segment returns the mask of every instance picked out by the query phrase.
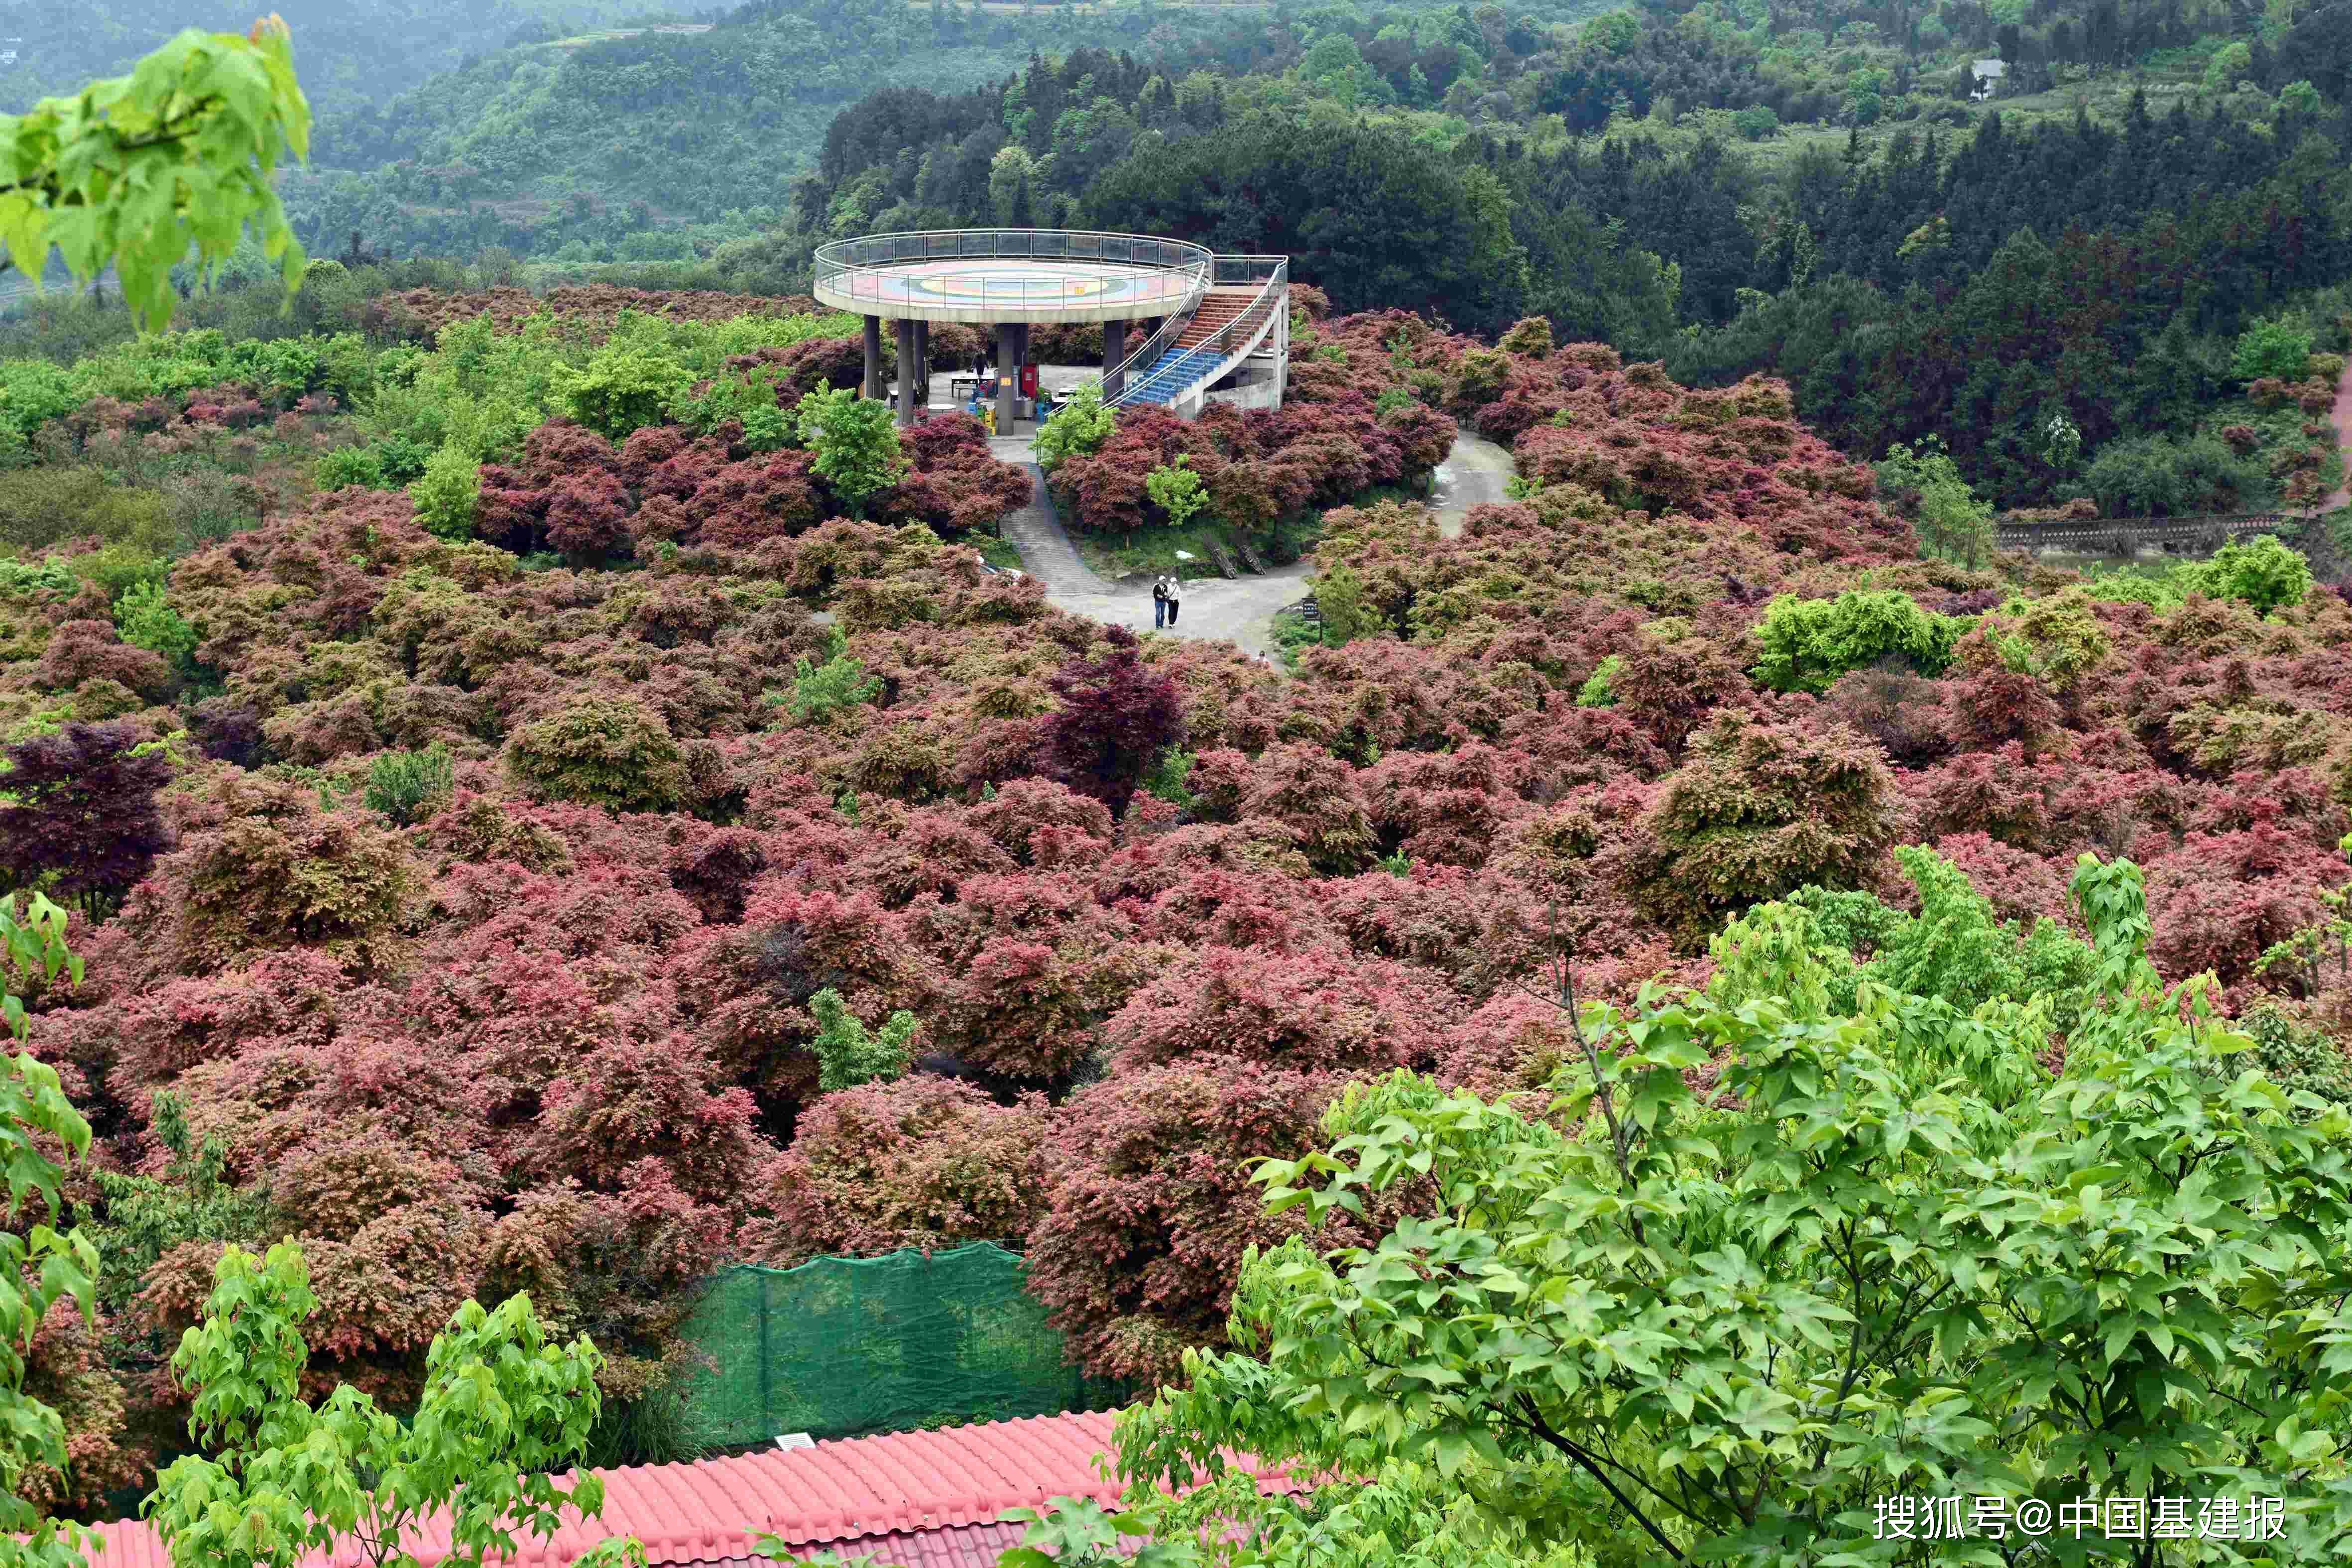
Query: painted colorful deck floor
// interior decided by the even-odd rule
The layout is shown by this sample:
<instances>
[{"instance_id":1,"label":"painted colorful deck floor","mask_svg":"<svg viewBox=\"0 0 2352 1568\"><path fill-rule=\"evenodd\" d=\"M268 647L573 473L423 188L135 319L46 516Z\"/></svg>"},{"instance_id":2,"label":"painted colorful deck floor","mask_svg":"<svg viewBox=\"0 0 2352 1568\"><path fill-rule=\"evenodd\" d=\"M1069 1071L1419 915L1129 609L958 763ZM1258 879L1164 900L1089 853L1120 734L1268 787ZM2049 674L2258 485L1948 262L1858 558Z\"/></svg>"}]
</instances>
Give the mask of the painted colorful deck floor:
<instances>
[{"instance_id":1,"label":"painted colorful deck floor","mask_svg":"<svg viewBox=\"0 0 2352 1568\"><path fill-rule=\"evenodd\" d=\"M826 302L884 316L978 321L1136 319L1170 314L1183 307L1199 289L1197 278L1182 269L1140 268L1097 261L972 258L941 258L852 269L827 280Z\"/></svg>"}]
</instances>

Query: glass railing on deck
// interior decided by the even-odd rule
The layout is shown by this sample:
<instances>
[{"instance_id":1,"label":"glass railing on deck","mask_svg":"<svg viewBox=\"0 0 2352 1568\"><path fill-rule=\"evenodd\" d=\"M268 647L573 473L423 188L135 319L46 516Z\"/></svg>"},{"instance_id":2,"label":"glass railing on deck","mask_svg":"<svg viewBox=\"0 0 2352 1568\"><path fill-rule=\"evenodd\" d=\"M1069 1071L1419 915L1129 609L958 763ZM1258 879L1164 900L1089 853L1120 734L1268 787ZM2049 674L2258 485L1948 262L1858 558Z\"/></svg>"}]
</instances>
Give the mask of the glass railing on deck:
<instances>
[{"instance_id":1,"label":"glass railing on deck","mask_svg":"<svg viewBox=\"0 0 2352 1568\"><path fill-rule=\"evenodd\" d=\"M814 252L814 275L817 291L844 302L893 303L904 296L904 270L911 265L959 259L1078 261L1159 270L1164 277L1124 296L1145 315L1157 304L1174 309L1211 285L1216 258L1204 247L1186 242L1102 232L1004 228L933 231L874 236L827 243ZM974 268L971 272L927 270L923 283L928 295L976 309L1046 307L1074 302L1068 279L1007 277L1003 269Z\"/></svg>"}]
</instances>

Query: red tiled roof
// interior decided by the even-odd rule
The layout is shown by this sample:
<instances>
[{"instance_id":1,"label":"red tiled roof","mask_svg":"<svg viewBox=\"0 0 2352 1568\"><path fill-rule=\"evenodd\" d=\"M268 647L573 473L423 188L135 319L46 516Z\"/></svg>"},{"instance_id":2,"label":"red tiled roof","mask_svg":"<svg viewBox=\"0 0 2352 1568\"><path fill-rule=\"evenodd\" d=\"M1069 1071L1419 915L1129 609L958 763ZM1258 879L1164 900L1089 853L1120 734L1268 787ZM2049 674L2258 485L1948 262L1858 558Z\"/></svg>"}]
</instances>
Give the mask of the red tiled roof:
<instances>
[{"instance_id":1,"label":"red tiled roof","mask_svg":"<svg viewBox=\"0 0 2352 1568\"><path fill-rule=\"evenodd\" d=\"M588 1547L610 1536L633 1535L644 1543L651 1565L720 1564L746 1560L752 1537L772 1531L807 1555L826 1545L851 1556L866 1551L911 1568L992 1568L997 1552L1019 1543L1019 1531L995 1523L1003 1510L1060 1496L1084 1497L1108 1506L1121 1489L1097 1474L1095 1458L1111 1451L1111 1413L1083 1413L820 1443L811 1449L774 1450L696 1463L603 1471L606 1500L600 1522L568 1524L549 1541L520 1541L515 1568L566 1568ZM92 1527L102 1539L91 1568L170 1568L161 1542L144 1522L126 1521ZM438 1521L409 1546L425 1568L433 1568L449 1551L446 1521ZM1279 1470L1231 1456L1274 1492L1298 1489ZM313 1568L363 1568L355 1547L312 1560Z\"/></svg>"}]
</instances>

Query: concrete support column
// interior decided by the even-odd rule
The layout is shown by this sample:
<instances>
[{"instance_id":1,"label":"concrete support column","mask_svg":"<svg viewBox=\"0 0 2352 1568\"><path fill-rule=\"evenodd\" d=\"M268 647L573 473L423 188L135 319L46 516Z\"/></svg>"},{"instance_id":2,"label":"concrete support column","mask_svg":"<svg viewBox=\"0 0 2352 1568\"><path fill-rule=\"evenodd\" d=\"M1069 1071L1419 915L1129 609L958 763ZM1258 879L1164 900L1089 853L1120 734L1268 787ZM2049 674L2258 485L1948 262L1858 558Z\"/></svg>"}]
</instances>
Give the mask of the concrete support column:
<instances>
[{"instance_id":1,"label":"concrete support column","mask_svg":"<svg viewBox=\"0 0 2352 1568\"><path fill-rule=\"evenodd\" d=\"M1115 374L1126 355L1128 322L1120 320L1104 321L1104 353L1103 359L1104 395L1107 400L1117 395L1120 389L1119 379Z\"/></svg>"},{"instance_id":2,"label":"concrete support column","mask_svg":"<svg viewBox=\"0 0 2352 1568\"><path fill-rule=\"evenodd\" d=\"M911 426L916 417L916 321L910 318L898 320L897 340L898 360L898 395L897 422L900 427Z\"/></svg>"},{"instance_id":3,"label":"concrete support column","mask_svg":"<svg viewBox=\"0 0 2352 1568\"><path fill-rule=\"evenodd\" d=\"M1018 398L1019 367L1022 362L1023 334L1021 323L1001 322L996 325L997 362L1000 378L997 406L997 427L999 435L1011 435L1014 431Z\"/></svg>"},{"instance_id":4,"label":"concrete support column","mask_svg":"<svg viewBox=\"0 0 2352 1568\"><path fill-rule=\"evenodd\" d=\"M862 395L867 399L880 400L884 395L885 382L883 377L880 317L867 315L863 318L864 379Z\"/></svg>"},{"instance_id":5,"label":"concrete support column","mask_svg":"<svg viewBox=\"0 0 2352 1568\"><path fill-rule=\"evenodd\" d=\"M914 357L914 376L916 386L915 417L919 420L927 418L929 401L929 321L918 319L915 323Z\"/></svg>"}]
</instances>

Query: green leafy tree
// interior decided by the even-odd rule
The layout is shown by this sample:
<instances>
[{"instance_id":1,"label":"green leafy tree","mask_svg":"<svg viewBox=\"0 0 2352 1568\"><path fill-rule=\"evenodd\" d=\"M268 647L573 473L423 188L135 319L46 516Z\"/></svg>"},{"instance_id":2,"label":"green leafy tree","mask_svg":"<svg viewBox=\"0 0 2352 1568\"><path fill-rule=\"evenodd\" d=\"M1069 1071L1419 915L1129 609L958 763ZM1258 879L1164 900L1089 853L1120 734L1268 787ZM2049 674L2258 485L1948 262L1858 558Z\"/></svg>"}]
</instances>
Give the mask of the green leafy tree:
<instances>
[{"instance_id":1,"label":"green leafy tree","mask_svg":"<svg viewBox=\"0 0 2352 1568\"><path fill-rule=\"evenodd\" d=\"M1101 382L1090 380L1081 383L1037 430L1034 445L1038 466L1049 475L1069 457L1091 455L1100 450L1116 429L1116 413L1103 403Z\"/></svg>"},{"instance_id":2,"label":"green leafy tree","mask_svg":"<svg viewBox=\"0 0 2352 1568\"><path fill-rule=\"evenodd\" d=\"M1575 700L1578 706L1587 708L1612 707L1618 701L1612 682L1623 666L1622 656L1612 654L1603 658L1580 687Z\"/></svg>"},{"instance_id":3,"label":"green leafy tree","mask_svg":"<svg viewBox=\"0 0 2352 1568\"><path fill-rule=\"evenodd\" d=\"M1359 637L1371 635L1382 628L1377 609L1370 601L1361 574L1345 562L1336 563L1318 578L1314 588L1324 646L1339 647Z\"/></svg>"},{"instance_id":4,"label":"green leafy tree","mask_svg":"<svg viewBox=\"0 0 2352 1568\"><path fill-rule=\"evenodd\" d=\"M2285 977L2315 994L2332 983L2352 986L2352 887L2319 892L2321 904L2334 911L2330 918L2296 931L2291 937L2267 949L2255 965L2255 973ZM2347 1072L2352 1072L2352 1059L2343 1062Z\"/></svg>"},{"instance_id":5,"label":"green leafy tree","mask_svg":"<svg viewBox=\"0 0 2352 1568\"><path fill-rule=\"evenodd\" d=\"M373 448L366 447L338 447L322 455L313 466L313 482L320 491L332 491L349 488L385 489L387 481L379 455Z\"/></svg>"},{"instance_id":6,"label":"green leafy tree","mask_svg":"<svg viewBox=\"0 0 2352 1568\"><path fill-rule=\"evenodd\" d=\"M2259 458L2237 452L2210 429L2178 440L2154 434L2118 438L2105 444L2084 471L2083 483L2108 516L2227 514L2272 493L2272 479Z\"/></svg>"},{"instance_id":7,"label":"green leafy tree","mask_svg":"<svg viewBox=\"0 0 2352 1568\"><path fill-rule=\"evenodd\" d=\"M2091 594L2078 587L2023 602L2014 601L1979 620L1984 641L1997 664L2011 672L2034 676L2058 693L2071 692L2092 672L2105 664L2114 650L2112 640L2100 622Z\"/></svg>"},{"instance_id":8,"label":"green leafy tree","mask_svg":"<svg viewBox=\"0 0 2352 1568\"><path fill-rule=\"evenodd\" d=\"M903 1009L894 1012L878 1031L871 1031L849 1011L838 992L827 987L810 999L809 1007L820 1028L812 1045L820 1063L820 1088L827 1092L877 1080L892 1081L904 1074L911 1058L911 1043L920 1026L915 1015Z\"/></svg>"},{"instance_id":9,"label":"green leafy tree","mask_svg":"<svg viewBox=\"0 0 2352 1568\"><path fill-rule=\"evenodd\" d=\"M779 405L770 402L765 404L755 404L741 414L740 421L743 432L741 444L750 451L762 453L779 450L791 444L793 432L792 419Z\"/></svg>"},{"instance_id":10,"label":"green leafy tree","mask_svg":"<svg viewBox=\"0 0 2352 1568\"><path fill-rule=\"evenodd\" d=\"M869 676L862 663L848 653L846 635L836 626L829 629L825 661L819 665L804 655L795 659L793 689L786 703L793 719L801 723L825 723L836 714L869 702L884 689L881 679Z\"/></svg>"},{"instance_id":11,"label":"green leafy tree","mask_svg":"<svg viewBox=\"0 0 2352 1568\"><path fill-rule=\"evenodd\" d=\"M574 421L618 442L638 428L664 422L672 405L695 383L694 374L677 361L637 345L613 343L598 351L581 370L561 365L554 367L553 384L560 407Z\"/></svg>"},{"instance_id":12,"label":"green leafy tree","mask_svg":"<svg viewBox=\"0 0 2352 1568\"><path fill-rule=\"evenodd\" d=\"M2264 616L2283 606L2300 604L2310 593L2315 580L2305 557L2273 535L2263 534L2244 544L2232 540L2205 562L2191 567L2189 574L2195 586L2210 596L2233 598L2245 602Z\"/></svg>"},{"instance_id":13,"label":"green leafy tree","mask_svg":"<svg viewBox=\"0 0 2352 1568\"><path fill-rule=\"evenodd\" d=\"M314 1408L299 1393L308 1353L301 1327L317 1308L301 1249L289 1239L272 1246L263 1258L232 1245L220 1257L203 1322L185 1331L171 1365L194 1395L188 1430L203 1451L184 1456L163 1472L142 1508L181 1568L290 1568L312 1552L354 1548L379 1568L415 1563L404 1544L428 1518L446 1515L456 1564L517 1560L519 1534L545 1540L568 1522L597 1517L604 1500L601 1479L580 1471L566 1490L559 1474L583 1453L602 1405L594 1376L604 1359L584 1336L565 1346L550 1342L527 1294L515 1294L493 1311L466 1301L427 1351L425 1388L415 1414L404 1422L358 1388L343 1384ZM599 1567L645 1560L635 1540L607 1539L575 1560Z\"/></svg>"},{"instance_id":14,"label":"green leafy tree","mask_svg":"<svg viewBox=\"0 0 2352 1568\"><path fill-rule=\"evenodd\" d=\"M1164 748L1144 776L1143 788L1153 797L1189 810L1198 804L1185 784L1197 760L1197 753L1182 749L1180 745Z\"/></svg>"},{"instance_id":15,"label":"green leafy tree","mask_svg":"<svg viewBox=\"0 0 2352 1568\"><path fill-rule=\"evenodd\" d=\"M887 402L861 398L854 388L831 388L806 393L795 406L795 419L802 442L815 455L812 467L860 520L872 495L895 483L908 468L890 405Z\"/></svg>"},{"instance_id":16,"label":"green leafy tree","mask_svg":"<svg viewBox=\"0 0 2352 1568\"><path fill-rule=\"evenodd\" d=\"M1552 353L1555 347L1552 323L1548 318L1538 315L1519 321L1497 340L1496 347L1500 352L1515 357L1542 359Z\"/></svg>"},{"instance_id":17,"label":"green leafy tree","mask_svg":"<svg viewBox=\"0 0 2352 1568\"><path fill-rule=\"evenodd\" d=\"M1952 241L1949 218L1940 214L1906 235L1897 249L1897 256L1904 259L1927 259L1948 248Z\"/></svg>"},{"instance_id":18,"label":"green leafy tree","mask_svg":"<svg viewBox=\"0 0 2352 1568\"><path fill-rule=\"evenodd\" d=\"M2007 1563L2025 1542L1941 1542L1883 1529L1875 1498L1979 1497L2043 1525L2034 1549L2057 1563L2153 1563L2147 1541L2050 1528L2105 1497L2280 1499L2276 1541L2166 1561L2326 1562L2352 1547L2337 1411L2352 1385L2352 1114L2238 1068L2249 1040L2214 1017L2202 983L2165 992L2144 956L2149 925L2137 868L2084 857L2073 887L2095 956L2056 1076L2035 1065L2052 1034L2038 1005L1982 1011L1973 1045L2033 1087L2002 1105L1920 1047L1916 1006L1883 984L1862 985L1851 1010L1811 1019L1770 994L1727 1006L1700 993L1580 1010L1569 1064L1535 1102L1489 1102L1404 1073L1350 1090L1327 1116L1328 1152L1260 1165L1270 1210L1384 1216L1379 1241L1318 1255L1302 1237L1245 1262L1234 1297L1234 1352L1188 1356L1184 1377L1119 1423L1120 1473L1131 1483L1219 1473L1221 1447L1309 1474L1385 1479L1402 1466L1432 1466L1528 1562L1567 1547L1580 1563ZM1282 1562L1326 1503L1246 1497L1234 1486L1206 1499L1153 1504L1160 1533L1216 1517L1256 1528L1265 1562ZM1704 1095L1685 1075L1710 1062L1720 1073Z\"/></svg>"},{"instance_id":19,"label":"green leafy tree","mask_svg":"<svg viewBox=\"0 0 2352 1568\"><path fill-rule=\"evenodd\" d=\"M455 542L472 539L479 504L481 464L474 457L453 444L437 448L425 461L422 475L407 487L420 524L439 538Z\"/></svg>"},{"instance_id":20,"label":"green leafy tree","mask_svg":"<svg viewBox=\"0 0 2352 1568\"><path fill-rule=\"evenodd\" d=\"M2307 323L2292 316L2256 319L2241 333L2237 341L2231 369L2233 376L2243 383L2265 378L2301 379L2313 348L2313 334Z\"/></svg>"},{"instance_id":21,"label":"green leafy tree","mask_svg":"<svg viewBox=\"0 0 2352 1568\"><path fill-rule=\"evenodd\" d=\"M200 638L193 626L170 605L165 584L151 579L131 584L114 603L114 619L122 642L161 655L184 676L194 669L194 653Z\"/></svg>"},{"instance_id":22,"label":"green leafy tree","mask_svg":"<svg viewBox=\"0 0 2352 1568\"><path fill-rule=\"evenodd\" d=\"M421 478L433 453L432 448L404 435L394 434L374 443L372 448L388 487L404 486Z\"/></svg>"},{"instance_id":23,"label":"green leafy tree","mask_svg":"<svg viewBox=\"0 0 2352 1568\"><path fill-rule=\"evenodd\" d=\"M1475 410L1501 397L1507 384L1511 368L1509 356L1499 350L1471 349L1464 354L1449 397L1461 409Z\"/></svg>"},{"instance_id":24,"label":"green leafy tree","mask_svg":"<svg viewBox=\"0 0 2352 1568\"><path fill-rule=\"evenodd\" d=\"M2241 1014L2238 1021L2255 1042L2247 1060L2266 1078L2291 1090L2303 1089L2336 1105L2352 1105L2352 1064L2332 1035L2324 1027L2294 1011L2292 1005L2272 996L2263 996Z\"/></svg>"},{"instance_id":25,"label":"green leafy tree","mask_svg":"<svg viewBox=\"0 0 2352 1568\"><path fill-rule=\"evenodd\" d=\"M1188 1568L1203 1561L1192 1541L1144 1542L1133 1552L1120 1550L1120 1536L1148 1533L1150 1525L1137 1514L1112 1514L1092 1500L1066 1496L1049 1499L1042 1508L1014 1507L999 1515L1002 1522L1024 1525L1022 1544L999 1555L998 1568L1117 1568L1132 1563L1138 1568Z\"/></svg>"},{"instance_id":26,"label":"green leafy tree","mask_svg":"<svg viewBox=\"0 0 2352 1568\"><path fill-rule=\"evenodd\" d=\"M1824 691L1845 673L1894 655L1907 660L1927 674L1939 674L1949 661L1953 645L1966 623L1923 611L1908 595L1895 591L1848 591L1831 600L1776 596L1754 634L1762 654L1753 671L1758 679L1781 691Z\"/></svg>"},{"instance_id":27,"label":"green leafy tree","mask_svg":"<svg viewBox=\"0 0 2352 1568\"><path fill-rule=\"evenodd\" d=\"M2225 92L2251 72L2252 64L2251 46L2243 40L2234 40L2225 44L2209 58L2203 79L2203 86L2208 92Z\"/></svg>"},{"instance_id":28,"label":"green leafy tree","mask_svg":"<svg viewBox=\"0 0 2352 1568\"><path fill-rule=\"evenodd\" d=\"M1475 332L1500 332L1522 314L1530 276L1528 251L1514 234L1511 197L1502 180L1486 168L1415 142L1400 128L1357 123L1353 116L1248 115L1196 137L1139 139L1135 151L1087 187L1084 201L1086 222L1108 231L1192 235L1222 247L1230 239L1292 258L1293 276L1314 279L1339 312L1389 308L1443 317Z\"/></svg>"},{"instance_id":29,"label":"green leafy tree","mask_svg":"<svg viewBox=\"0 0 2352 1568\"><path fill-rule=\"evenodd\" d=\"M436 742L422 751L394 750L379 753L372 762L362 795L362 804L403 827L414 826L430 814L428 808L448 798L453 789L453 765L446 746Z\"/></svg>"},{"instance_id":30,"label":"green leafy tree","mask_svg":"<svg viewBox=\"0 0 2352 1568\"><path fill-rule=\"evenodd\" d=\"M0 558L0 592L29 594L42 592L55 592L69 595L79 588L82 579L62 556L50 553L38 564L14 558Z\"/></svg>"},{"instance_id":31,"label":"green leafy tree","mask_svg":"<svg viewBox=\"0 0 2352 1568\"><path fill-rule=\"evenodd\" d=\"M668 410L673 420L707 435L729 419L736 420L744 429L746 445L757 451L773 450L790 443L793 423L779 403L775 382L777 372L769 367L744 374L721 374L698 388L691 386L673 397Z\"/></svg>"},{"instance_id":32,"label":"green leafy tree","mask_svg":"<svg viewBox=\"0 0 2352 1568\"><path fill-rule=\"evenodd\" d=\"M1579 43L1599 53L1613 57L1627 55L1640 43L1643 30L1641 16L1632 10L1621 8L1605 13L1584 24L1578 35Z\"/></svg>"},{"instance_id":33,"label":"green leafy tree","mask_svg":"<svg viewBox=\"0 0 2352 1568\"><path fill-rule=\"evenodd\" d=\"M2042 430L2042 448L2045 460L2054 468L2062 472L2071 469L2079 459L2083 440L2080 429L2062 411L2053 413L2043 425Z\"/></svg>"},{"instance_id":34,"label":"green leafy tree","mask_svg":"<svg viewBox=\"0 0 2352 1568\"><path fill-rule=\"evenodd\" d=\"M38 280L54 249L80 283L113 266L139 324L154 328L168 320L174 296L171 270L194 253L202 274L231 258L250 223L290 289L302 277L307 261L285 219L274 179L287 155L306 159L311 112L294 75L288 29L273 16L244 37L185 30L141 60L129 75L91 82L74 97L43 100L24 114L0 117L0 229L11 266Z\"/></svg>"},{"instance_id":35,"label":"green leafy tree","mask_svg":"<svg viewBox=\"0 0 2352 1568\"><path fill-rule=\"evenodd\" d=\"M2306 79L2298 79L2280 88L2279 100L2282 109L2305 116L2314 116L2324 111L2326 105L2325 98L2312 82Z\"/></svg>"},{"instance_id":36,"label":"green leafy tree","mask_svg":"<svg viewBox=\"0 0 2352 1568\"><path fill-rule=\"evenodd\" d=\"M43 1322L54 1305L70 1296L92 1322L100 1255L80 1228L54 1229L65 1214L60 1191L63 1174L47 1152L60 1145L71 1161L86 1158L92 1132L64 1092L55 1069L22 1050L0 1060L0 1144L5 1144L9 1223L0 1229L0 1563L34 1568L79 1568L79 1531L40 1515L17 1490L27 1468L37 1466L62 1472L68 1463L62 1419L56 1411L24 1391L28 1362ZM20 1046L29 1035L29 1020L19 991L56 984L61 973L79 985L83 967L65 943L67 911L36 892L20 913L15 897L0 899L0 1023ZM28 1214L29 1201L37 1196L42 1207Z\"/></svg>"},{"instance_id":37,"label":"green leafy tree","mask_svg":"<svg viewBox=\"0 0 2352 1568\"><path fill-rule=\"evenodd\" d=\"M1146 491L1151 502L1166 513L1172 527L1182 529L1209 504L1206 488L1200 476L1191 468L1190 454L1179 454L1171 464L1154 468L1146 477Z\"/></svg>"},{"instance_id":38,"label":"green leafy tree","mask_svg":"<svg viewBox=\"0 0 2352 1568\"><path fill-rule=\"evenodd\" d=\"M1978 499L1938 438L1931 436L1915 447L1894 443L1875 470L1880 489L1906 508L1916 520L1926 552L1974 567L1990 559L1996 538L1990 503Z\"/></svg>"},{"instance_id":39,"label":"green leafy tree","mask_svg":"<svg viewBox=\"0 0 2352 1568\"><path fill-rule=\"evenodd\" d=\"M227 1177L228 1146L215 1134L198 1144L181 1098L167 1090L156 1090L151 1099L151 1127L156 1142L173 1156L162 1178L99 1169L90 1173L104 1201L102 1217L89 1226L92 1237L108 1267L99 1280L99 1299L110 1313L130 1310L145 1286L144 1275L165 1253L183 1243L198 1240L258 1242L268 1236L272 1215L265 1198L238 1192Z\"/></svg>"},{"instance_id":40,"label":"green leafy tree","mask_svg":"<svg viewBox=\"0 0 2352 1568\"><path fill-rule=\"evenodd\" d=\"M1867 891L1801 888L1787 900L1791 920L1801 927L1833 1006L1850 1013L1864 978L1905 995L1939 1002L1953 1009L1955 1022L1988 1002L2046 1000L2054 1027L2070 1030L2093 963L2090 949L2056 921L2038 919L2027 930L2000 920L1991 903L1958 868L1927 847L1905 847L1893 852L1920 901L1917 915L1889 908ZM1785 994L1785 974L1778 970L1764 980L1747 978L1718 953L1718 980L1734 977L1710 994L1733 1003L1753 994ZM1759 920L1768 904L1735 923L1726 936L1738 944L1741 927Z\"/></svg>"}]
</instances>

